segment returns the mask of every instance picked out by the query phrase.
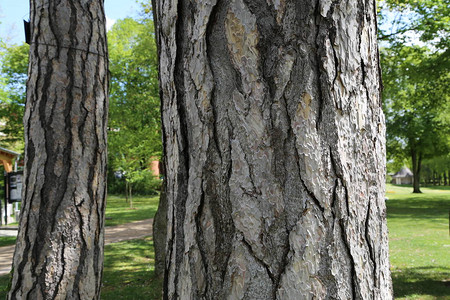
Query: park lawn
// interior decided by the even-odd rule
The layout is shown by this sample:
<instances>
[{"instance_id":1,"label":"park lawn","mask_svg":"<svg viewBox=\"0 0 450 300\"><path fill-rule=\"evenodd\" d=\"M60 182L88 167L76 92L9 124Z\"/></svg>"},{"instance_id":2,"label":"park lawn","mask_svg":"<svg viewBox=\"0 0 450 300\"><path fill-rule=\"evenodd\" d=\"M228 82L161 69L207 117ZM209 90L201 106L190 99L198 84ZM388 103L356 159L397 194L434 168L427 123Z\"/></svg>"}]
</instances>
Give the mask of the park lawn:
<instances>
[{"instance_id":1,"label":"park lawn","mask_svg":"<svg viewBox=\"0 0 450 300\"><path fill-rule=\"evenodd\" d=\"M121 195L108 195L107 199L106 212L106 226L113 226L131 222L136 221L153 218L157 210L159 202L159 195L153 196L133 196L132 200L133 204L133 208L130 208L130 204L126 202L125 197Z\"/></svg>"},{"instance_id":2,"label":"park lawn","mask_svg":"<svg viewBox=\"0 0 450 300\"><path fill-rule=\"evenodd\" d=\"M162 299L162 280L154 278L154 254L153 241L151 236L143 239L139 239L116 243L105 246L105 257L103 279L103 284L101 294L101 299L107 300L122 299L128 299L132 300L137 299Z\"/></svg>"},{"instance_id":3,"label":"park lawn","mask_svg":"<svg viewBox=\"0 0 450 300\"><path fill-rule=\"evenodd\" d=\"M387 211L390 247L390 259L395 299L419 299L423 300L434 299L450 299L450 249L449 226L450 192L450 187L421 188L423 194L412 194L412 187L403 187L391 185L387 185L386 189L387 203Z\"/></svg>"}]
</instances>

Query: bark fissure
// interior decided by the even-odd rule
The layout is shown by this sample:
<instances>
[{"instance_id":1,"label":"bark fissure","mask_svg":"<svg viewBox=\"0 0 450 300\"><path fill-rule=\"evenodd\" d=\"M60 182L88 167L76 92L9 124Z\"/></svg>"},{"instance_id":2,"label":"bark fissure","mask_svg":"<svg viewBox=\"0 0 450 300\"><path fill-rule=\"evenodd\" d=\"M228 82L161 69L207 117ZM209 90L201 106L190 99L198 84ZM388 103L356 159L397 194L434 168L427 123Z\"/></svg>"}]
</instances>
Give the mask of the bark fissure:
<instances>
[{"instance_id":1,"label":"bark fissure","mask_svg":"<svg viewBox=\"0 0 450 300\"><path fill-rule=\"evenodd\" d=\"M353 255L352 256L350 245L348 241L348 237L346 232L345 229L346 227L344 219L340 219L339 221L341 234L342 234L341 239L345 247L346 252L347 256L350 260L351 264L350 269L351 267L351 279L352 295L352 299L363 299L362 295L357 296L357 279L355 265L355 261Z\"/></svg>"},{"instance_id":2,"label":"bark fissure","mask_svg":"<svg viewBox=\"0 0 450 300\"><path fill-rule=\"evenodd\" d=\"M371 243L372 242L370 236L369 231L370 227L369 220L370 217L371 203L369 199L365 223L365 239L367 244L369 255L370 260L373 266L373 270L372 274L373 278L373 283L374 287L377 287L377 267L375 253L374 249ZM375 294L372 295L375 297Z\"/></svg>"},{"instance_id":3,"label":"bark fissure","mask_svg":"<svg viewBox=\"0 0 450 300\"><path fill-rule=\"evenodd\" d=\"M196 236L196 240L201 257L201 261L207 277L207 280L210 281L211 277L209 271L207 256L207 248L205 244L203 231L201 223L201 219L203 215L203 211L205 203L205 193L202 187L201 197L200 195L200 201L197 212L195 216L195 223L197 232ZM206 289L199 295L204 298L208 293L208 285L206 285ZM201 186L203 186L203 182L202 180ZM197 290L197 293L201 292Z\"/></svg>"},{"instance_id":4,"label":"bark fissure","mask_svg":"<svg viewBox=\"0 0 450 300\"><path fill-rule=\"evenodd\" d=\"M61 283L62 283L64 276L65 271L66 273L65 266L65 260L64 253L66 246L66 242L64 236L62 236L61 239L61 253L60 257L61 265L62 268L60 277L57 284L55 286L55 290L51 298L55 299L57 296L61 287Z\"/></svg>"},{"instance_id":5,"label":"bark fissure","mask_svg":"<svg viewBox=\"0 0 450 300\"><path fill-rule=\"evenodd\" d=\"M175 215L173 221L173 227L175 231L175 255L176 259L175 266L175 274L174 281L176 287L179 280L178 275L182 264L185 246L184 239L184 227L181 225L184 223L186 211L186 202L188 194L188 187L190 163L189 150L189 133L186 131L189 125L185 108L185 97L184 90L185 84L184 57L186 54L186 36L183 31L186 20L191 14L189 4L187 7L183 0L179 0L177 4L177 10L180 16L176 22L176 51L174 76L176 95L176 101L179 124L177 140L180 144L179 157L180 161L177 179L179 184L177 196L175 201L176 209L174 209ZM178 289L175 289L173 298L178 299Z\"/></svg>"},{"instance_id":6,"label":"bark fissure","mask_svg":"<svg viewBox=\"0 0 450 300\"><path fill-rule=\"evenodd\" d=\"M277 281L276 276L271 272L270 267L270 266L261 259L258 256L254 251L248 241L247 242L243 234L241 232L242 238L242 242L245 246L250 254L265 270L271 281L274 287Z\"/></svg>"}]
</instances>

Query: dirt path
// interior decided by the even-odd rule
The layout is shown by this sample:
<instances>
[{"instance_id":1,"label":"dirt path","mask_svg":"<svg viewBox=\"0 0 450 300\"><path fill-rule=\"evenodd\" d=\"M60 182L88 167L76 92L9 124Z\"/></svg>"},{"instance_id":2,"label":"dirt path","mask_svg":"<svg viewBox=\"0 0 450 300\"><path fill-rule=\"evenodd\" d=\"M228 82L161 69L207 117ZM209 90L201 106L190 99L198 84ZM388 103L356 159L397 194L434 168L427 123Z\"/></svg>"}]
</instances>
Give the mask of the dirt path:
<instances>
[{"instance_id":1,"label":"dirt path","mask_svg":"<svg viewBox=\"0 0 450 300\"><path fill-rule=\"evenodd\" d=\"M109 244L127 240L142 238L148 236L152 236L152 229L153 219L146 219L148 220L137 221L116 226L106 227L105 230L105 245ZM11 269L11 264L15 246L7 246L5 247L0 247L0 276L9 273Z\"/></svg>"}]
</instances>

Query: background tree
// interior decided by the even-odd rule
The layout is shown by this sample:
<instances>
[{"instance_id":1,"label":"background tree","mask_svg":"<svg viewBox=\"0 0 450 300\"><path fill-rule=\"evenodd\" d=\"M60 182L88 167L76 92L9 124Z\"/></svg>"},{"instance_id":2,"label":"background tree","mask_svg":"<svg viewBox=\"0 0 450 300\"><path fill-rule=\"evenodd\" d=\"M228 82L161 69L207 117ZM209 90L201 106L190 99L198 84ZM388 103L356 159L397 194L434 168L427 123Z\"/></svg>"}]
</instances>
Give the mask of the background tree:
<instances>
[{"instance_id":1,"label":"background tree","mask_svg":"<svg viewBox=\"0 0 450 300\"><path fill-rule=\"evenodd\" d=\"M374 1L289 1L279 2L248 0L200 2L195 5L188 1L156 1L155 9L162 104L164 149L168 214L164 299L313 299L392 299L389 267L384 189L385 171L384 118L381 107Z\"/></svg>"},{"instance_id":2,"label":"background tree","mask_svg":"<svg viewBox=\"0 0 450 300\"><path fill-rule=\"evenodd\" d=\"M388 158L395 160L402 160L405 155L410 156L414 180L414 192L419 193L422 165L422 161L448 152L450 148L448 141L448 135L450 131L450 102L449 96L450 64L449 37L450 29L448 20L450 12L449 6L443 1L383 1L381 7L381 29L380 36L382 40L381 61L383 69L383 77L385 89L383 94L387 125L387 132Z\"/></svg>"},{"instance_id":3,"label":"background tree","mask_svg":"<svg viewBox=\"0 0 450 300\"><path fill-rule=\"evenodd\" d=\"M0 138L3 144L21 153L23 151L24 143L23 118L25 103L25 91L27 75L29 46L25 44L21 45L11 45L3 44L0 54L1 75L2 81L0 89L2 94L0 96L0 119L5 125L0 129L4 136Z\"/></svg>"},{"instance_id":4,"label":"background tree","mask_svg":"<svg viewBox=\"0 0 450 300\"><path fill-rule=\"evenodd\" d=\"M31 0L31 33L30 64L27 85L27 97L24 121L26 142L25 147L25 177L24 198L21 215L20 226L13 263L13 276L8 299L99 299L101 283L103 258L104 213L106 192L106 146L108 87L108 62L103 1L53 1Z\"/></svg>"},{"instance_id":5,"label":"background tree","mask_svg":"<svg viewBox=\"0 0 450 300\"><path fill-rule=\"evenodd\" d=\"M153 21L145 18L139 21L128 18L116 22L113 27L108 33L108 40L110 47L110 61L111 83L110 108L109 125L111 132L109 136L109 170L111 175L116 171L122 171L126 184L125 188L127 197L131 196L131 186L140 187L141 191L149 191L143 185L155 188L151 183L155 181L154 176L149 168L151 161L160 159L161 153L160 117L157 74L157 58L154 36ZM111 177L110 191L117 192L125 187L117 186L118 181Z\"/></svg>"}]
</instances>

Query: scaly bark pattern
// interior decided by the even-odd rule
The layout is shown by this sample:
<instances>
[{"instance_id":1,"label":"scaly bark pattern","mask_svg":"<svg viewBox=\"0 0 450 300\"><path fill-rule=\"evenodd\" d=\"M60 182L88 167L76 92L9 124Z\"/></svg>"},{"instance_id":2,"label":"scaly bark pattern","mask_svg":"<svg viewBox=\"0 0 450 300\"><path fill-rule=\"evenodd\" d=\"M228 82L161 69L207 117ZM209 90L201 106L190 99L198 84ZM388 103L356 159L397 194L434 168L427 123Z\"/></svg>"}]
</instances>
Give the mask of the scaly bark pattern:
<instances>
[{"instance_id":1,"label":"scaly bark pattern","mask_svg":"<svg viewBox=\"0 0 450 300\"><path fill-rule=\"evenodd\" d=\"M380 97L381 84L376 35L376 9L374 0L331 1L289 0L207 0L158 0L155 6L160 63L160 80L166 164L167 221L166 265L164 289L164 299L392 299L384 194L385 166L385 128Z\"/></svg>"},{"instance_id":2,"label":"scaly bark pattern","mask_svg":"<svg viewBox=\"0 0 450 300\"><path fill-rule=\"evenodd\" d=\"M106 141L108 88L106 31L103 1L77 0L60 0L56 1L31 0L31 29L30 62L28 74L26 109L24 119L26 140L25 165L25 184L19 233L14 256L12 285L7 299L99 299L102 275L103 253L103 234L106 187Z\"/></svg>"}]
</instances>

